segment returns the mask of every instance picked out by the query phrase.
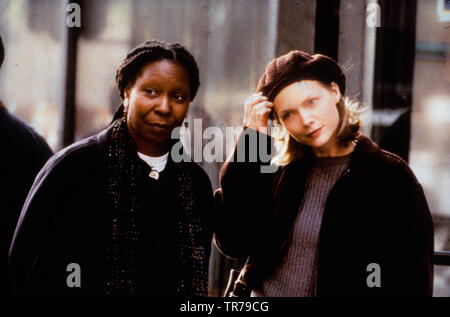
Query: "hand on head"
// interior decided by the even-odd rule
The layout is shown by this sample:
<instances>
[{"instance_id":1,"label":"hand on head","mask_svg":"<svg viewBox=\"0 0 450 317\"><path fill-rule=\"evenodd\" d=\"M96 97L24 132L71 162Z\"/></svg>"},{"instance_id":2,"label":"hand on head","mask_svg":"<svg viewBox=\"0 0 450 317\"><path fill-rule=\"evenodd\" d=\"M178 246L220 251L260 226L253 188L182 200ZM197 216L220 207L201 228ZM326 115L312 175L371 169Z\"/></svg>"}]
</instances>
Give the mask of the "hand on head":
<instances>
[{"instance_id":1,"label":"hand on head","mask_svg":"<svg viewBox=\"0 0 450 317\"><path fill-rule=\"evenodd\" d=\"M256 93L248 97L244 104L244 116L243 123L244 127L248 127L261 132L267 133L268 120L273 107L273 103L269 101L267 97L263 96L261 92Z\"/></svg>"}]
</instances>

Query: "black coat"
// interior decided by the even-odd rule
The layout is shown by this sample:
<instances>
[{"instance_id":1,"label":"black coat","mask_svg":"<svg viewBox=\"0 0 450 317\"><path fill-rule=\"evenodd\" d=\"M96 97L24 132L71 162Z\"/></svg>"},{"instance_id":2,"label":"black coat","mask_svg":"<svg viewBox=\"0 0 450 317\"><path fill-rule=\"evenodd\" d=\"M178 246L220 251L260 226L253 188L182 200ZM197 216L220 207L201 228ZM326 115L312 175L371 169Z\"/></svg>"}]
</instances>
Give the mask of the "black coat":
<instances>
[{"instance_id":1,"label":"black coat","mask_svg":"<svg viewBox=\"0 0 450 317\"><path fill-rule=\"evenodd\" d=\"M422 188L406 163L399 157L381 149L367 137L361 136L352 156L349 168L333 187L327 199L321 226L318 250L318 269L316 285L316 296L339 295L418 295L431 296L433 285L433 256L434 242L433 223ZM216 197L222 206L219 215L216 243L225 255L238 258L250 256L255 267L259 267L259 281L274 268L288 240L304 194L307 165L311 156L307 154L302 158L293 162L271 174L260 173L261 162L226 162L221 171L221 190L216 191ZM370 263L379 264L381 271L381 287L368 287L366 280L373 270L367 271ZM244 133L238 143L238 147L243 141Z\"/></svg>"},{"instance_id":2,"label":"black coat","mask_svg":"<svg viewBox=\"0 0 450 317\"><path fill-rule=\"evenodd\" d=\"M51 150L44 139L31 127L8 111L0 104L0 147L1 151L0 158L0 198L2 202L1 209L2 219L0 229L1 234L0 243L0 252L1 256L0 267L0 282L2 295L11 294L10 283L7 282L8 270L8 253L13 235L20 213L28 192L37 174L47 160L52 154Z\"/></svg>"},{"instance_id":3,"label":"black coat","mask_svg":"<svg viewBox=\"0 0 450 317\"><path fill-rule=\"evenodd\" d=\"M103 295L108 274L106 256L106 249L111 240L110 226L111 222L111 202L107 193L108 146L110 146L112 126L96 135L81 141L61 151L52 157L39 174L27 198L22 215L16 230L10 253L10 264L13 277L15 294L99 295ZM175 295L174 287L177 274L181 272L176 259L179 241L175 239L180 206L176 205L176 197L172 161L169 154L168 164L157 182L147 176L138 180L147 196L141 196L140 214L136 215L136 222L143 234L140 240L142 252L137 255L136 295ZM194 186L198 192L202 224L205 228L201 241L209 259L212 236L209 217L213 207L213 198L210 180L204 171L195 163L187 162ZM77 263L81 270L81 287L68 288L66 280L70 273L66 270L69 263ZM146 176L151 169L143 162L148 169Z\"/></svg>"}]
</instances>

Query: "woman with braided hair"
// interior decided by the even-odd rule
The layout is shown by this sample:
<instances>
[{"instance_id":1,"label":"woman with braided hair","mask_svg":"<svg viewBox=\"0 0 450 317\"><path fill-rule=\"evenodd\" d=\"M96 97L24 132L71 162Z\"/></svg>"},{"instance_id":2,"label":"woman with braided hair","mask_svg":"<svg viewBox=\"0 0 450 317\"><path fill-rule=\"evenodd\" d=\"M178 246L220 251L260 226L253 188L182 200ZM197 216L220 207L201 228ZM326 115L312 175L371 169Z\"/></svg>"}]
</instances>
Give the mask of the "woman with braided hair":
<instances>
[{"instance_id":1,"label":"woman with braided hair","mask_svg":"<svg viewBox=\"0 0 450 317\"><path fill-rule=\"evenodd\" d=\"M56 154L40 172L27 198L10 250L10 264L15 294L119 295L207 296L208 265L212 235L211 224L213 208L213 197L210 181L206 173L193 162L175 162L169 154L178 140L171 139L172 131L181 125L187 115L189 104L195 97L199 84L199 72L194 57L180 44L170 44L159 41L148 41L133 49L126 57L117 71L116 80L123 102L109 127L98 134L74 144Z\"/></svg>"}]
</instances>

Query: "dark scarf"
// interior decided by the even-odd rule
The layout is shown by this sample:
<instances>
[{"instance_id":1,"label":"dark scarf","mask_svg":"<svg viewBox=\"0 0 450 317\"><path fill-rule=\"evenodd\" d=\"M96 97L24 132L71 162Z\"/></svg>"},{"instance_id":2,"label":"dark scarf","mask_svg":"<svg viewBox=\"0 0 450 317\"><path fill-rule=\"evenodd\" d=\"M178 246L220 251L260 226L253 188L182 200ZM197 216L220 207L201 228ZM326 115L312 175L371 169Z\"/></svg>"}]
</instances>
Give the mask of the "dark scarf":
<instances>
[{"instance_id":1,"label":"dark scarf","mask_svg":"<svg viewBox=\"0 0 450 317\"><path fill-rule=\"evenodd\" d=\"M114 122L110 146L108 152L108 166L109 170L108 187L108 194L111 200L112 208L110 231L111 237L111 244L107 249L107 260L110 267L110 275L107 279L105 294L112 295L133 295L136 291L135 271L137 255L141 233L135 217L140 207L138 203L140 192L138 181L145 173L137 153L137 148L129 132L125 119L121 119ZM183 212L177 225L178 229L177 241L179 246L177 251L179 262L186 274L182 274L177 283L175 296L207 296L208 261L204 244L201 240L202 233L204 229L195 209L198 207L198 200L190 174L184 162L175 163L176 187L178 204Z\"/></svg>"}]
</instances>

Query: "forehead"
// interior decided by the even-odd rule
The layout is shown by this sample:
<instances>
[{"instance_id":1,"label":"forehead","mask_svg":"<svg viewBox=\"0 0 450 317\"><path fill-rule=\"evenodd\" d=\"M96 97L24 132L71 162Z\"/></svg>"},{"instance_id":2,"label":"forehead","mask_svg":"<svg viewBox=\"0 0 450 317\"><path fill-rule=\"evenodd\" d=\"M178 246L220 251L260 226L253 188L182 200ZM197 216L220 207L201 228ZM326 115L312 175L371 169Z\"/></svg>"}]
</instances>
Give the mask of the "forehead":
<instances>
[{"instance_id":1,"label":"forehead","mask_svg":"<svg viewBox=\"0 0 450 317\"><path fill-rule=\"evenodd\" d=\"M179 62L172 60L164 59L153 61L148 63L143 66L135 82L144 83L150 81L155 81L171 83L175 83L178 85L189 85L189 76L187 71Z\"/></svg>"},{"instance_id":2,"label":"forehead","mask_svg":"<svg viewBox=\"0 0 450 317\"><path fill-rule=\"evenodd\" d=\"M308 98L313 95L321 94L325 88L320 82L313 80L304 80L295 82L285 87L275 96L274 101L274 106L282 107L300 103Z\"/></svg>"}]
</instances>

